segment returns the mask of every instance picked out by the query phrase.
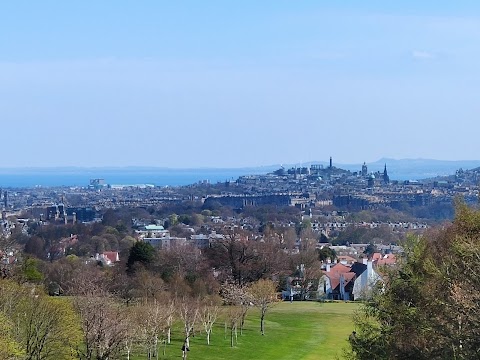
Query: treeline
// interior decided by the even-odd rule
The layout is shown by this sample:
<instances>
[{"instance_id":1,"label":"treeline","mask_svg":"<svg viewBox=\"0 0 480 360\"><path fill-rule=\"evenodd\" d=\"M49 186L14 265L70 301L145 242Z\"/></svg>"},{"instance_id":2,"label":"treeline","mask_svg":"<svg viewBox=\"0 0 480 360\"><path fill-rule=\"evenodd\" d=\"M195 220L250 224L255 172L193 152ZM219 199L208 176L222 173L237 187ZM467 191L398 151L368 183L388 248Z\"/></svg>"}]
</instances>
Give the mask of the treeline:
<instances>
[{"instance_id":1,"label":"treeline","mask_svg":"<svg viewBox=\"0 0 480 360\"><path fill-rule=\"evenodd\" d=\"M159 352L165 354L173 336L182 341L182 349L170 349L186 359L190 346L190 337L202 331L209 345L214 323L221 320L230 333L231 347L237 345L238 329L242 332L248 310L253 306L259 306L261 317L260 334L265 332L264 320L269 306L277 300L276 285L272 280L262 279L245 286L226 284L209 294L202 295L195 293L179 279L180 285L173 281L167 284L138 266L128 276L115 270L107 271L69 256L63 261L56 262L57 277L64 277L65 297L49 297L40 284L40 279L26 282L25 278L0 279L0 359L73 359L100 360L115 359L132 354L144 354L149 359L158 358Z\"/></svg>"}]
</instances>

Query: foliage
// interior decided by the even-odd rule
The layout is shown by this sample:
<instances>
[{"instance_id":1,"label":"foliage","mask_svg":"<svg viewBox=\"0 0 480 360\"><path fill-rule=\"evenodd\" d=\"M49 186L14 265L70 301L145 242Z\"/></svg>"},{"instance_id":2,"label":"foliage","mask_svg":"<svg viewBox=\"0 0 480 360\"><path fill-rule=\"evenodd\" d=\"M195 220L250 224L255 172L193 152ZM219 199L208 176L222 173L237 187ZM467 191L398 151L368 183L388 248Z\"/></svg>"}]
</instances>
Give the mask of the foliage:
<instances>
[{"instance_id":1,"label":"foliage","mask_svg":"<svg viewBox=\"0 0 480 360\"><path fill-rule=\"evenodd\" d=\"M43 279L43 275L39 270L38 265L39 267L39 262L37 259L31 258L27 258L24 263L23 266L23 277L24 275L26 281L37 283L42 281Z\"/></svg>"},{"instance_id":2,"label":"foliage","mask_svg":"<svg viewBox=\"0 0 480 360\"><path fill-rule=\"evenodd\" d=\"M211 248L207 250L206 254L212 266L222 271L226 276L221 280L235 282L240 285L252 282L262 278L275 276L280 274L285 270L286 258L286 254L282 250L283 246L280 238L268 237L262 242L252 240L246 241L239 241L233 237L214 244Z\"/></svg>"},{"instance_id":3,"label":"foliage","mask_svg":"<svg viewBox=\"0 0 480 360\"><path fill-rule=\"evenodd\" d=\"M13 321L6 316L3 312L0 312L0 359L15 359L25 355L25 353L20 344L15 337L14 329L14 325Z\"/></svg>"},{"instance_id":4,"label":"foliage","mask_svg":"<svg viewBox=\"0 0 480 360\"><path fill-rule=\"evenodd\" d=\"M335 250L327 246L325 246L320 249L317 249L318 256L318 260L323 262L329 259L333 262L336 258L337 256Z\"/></svg>"},{"instance_id":5,"label":"foliage","mask_svg":"<svg viewBox=\"0 0 480 360\"><path fill-rule=\"evenodd\" d=\"M348 356L353 359L467 359L478 358L480 330L480 274L478 270L478 260L480 256L480 212L468 208L465 204L459 203L456 208L456 216L452 225L430 233L420 238L410 238L407 244L405 258L399 267L388 272L385 287L379 291L355 318L357 333L350 340L351 350Z\"/></svg>"},{"instance_id":6,"label":"foliage","mask_svg":"<svg viewBox=\"0 0 480 360\"><path fill-rule=\"evenodd\" d=\"M273 281L266 279L261 279L254 283L250 285L249 291L252 295L255 305L259 307L260 311L260 326L261 334L264 335L265 333L265 328L264 324L267 311L270 306L277 301L276 285Z\"/></svg>"},{"instance_id":7,"label":"foliage","mask_svg":"<svg viewBox=\"0 0 480 360\"><path fill-rule=\"evenodd\" d=\"M41 290L37 291L34 287L30 289L7 280L0 280L0 319L2 319L0 327L0 354L5 356L1 359L10 359L22 353L24 359L73 359L76 351L80 344L81 336L78 318L74 311L69 299L53 298L46 296Z\"/></svg>"},{"instance_id":8,"label":"foliage","mask_svg":"<svg viewBox=\"0 0 480 360\"><path fill-rule=\"evenodd\" d=\"M129 256L127 262L127 266L129 271L133 271L135 263L139 263L145 266L149 265L153 262L155 255L155 249L149 243L138 241L134 245L130 250Z\"/></svg>"}]
</instances>

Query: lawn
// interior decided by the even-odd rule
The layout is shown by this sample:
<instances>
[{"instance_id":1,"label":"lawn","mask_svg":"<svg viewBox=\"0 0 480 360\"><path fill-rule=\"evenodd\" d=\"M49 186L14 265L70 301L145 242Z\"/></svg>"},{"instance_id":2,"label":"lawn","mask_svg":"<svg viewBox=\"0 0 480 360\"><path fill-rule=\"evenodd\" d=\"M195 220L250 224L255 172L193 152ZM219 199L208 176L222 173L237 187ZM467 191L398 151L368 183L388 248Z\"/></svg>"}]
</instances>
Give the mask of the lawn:
<instances>
[{"instance_id":1,"label":"lawn","mask_svg":"<svg viewBox=\"0 0 480 360\"><path fill-rule=\"evenodd\" d=\"M261 336L260 329L259 313L257 309L251 309L248 315L243 335L238 334L238 343L234 348L230 348L230 340L229 333L225 336L224 325L221 319L215 326L210 345L206 345L206 337L198 325L196 336L191 339L191 350L188 354L188 360L240 359L244 360L265 359L288 360L309 360L320 359L324 360L341 358L342 350L346 345L348 337L353 328L352 321L352 314L359 305L353 303L281 302L272 307L267 314L266 319L265 336ZM177 359L181 358L182 337L178 329L173 333L172 343L166 347L166 357L159 356L159 359ZM145 359L147 356L137 356L132 359Z\"/></svg>"}]
</instances>

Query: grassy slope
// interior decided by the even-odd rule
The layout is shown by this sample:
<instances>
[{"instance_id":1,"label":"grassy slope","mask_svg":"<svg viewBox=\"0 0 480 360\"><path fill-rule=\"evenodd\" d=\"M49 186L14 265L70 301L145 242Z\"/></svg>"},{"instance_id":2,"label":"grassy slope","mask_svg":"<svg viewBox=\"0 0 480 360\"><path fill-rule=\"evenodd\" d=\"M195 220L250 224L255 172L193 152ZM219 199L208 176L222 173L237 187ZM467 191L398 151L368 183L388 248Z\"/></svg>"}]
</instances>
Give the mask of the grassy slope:
<instances>
[{"instance_id":1,"label":"grassy slope","mask_svg":"<svg viewBox=\"0 0 480 360\"><path fill-rule=\"evenodd\" d=\"M262 337L260 333L259 315L257 309L252 309L248 314L243 335L238 335L238 345L231 349L229 333L225 340L223 322L216 323L211 339L211 345L207 347L204 333L198 333L191 341L191 350L188 354L188 359L192 360L209 359L207 360L226 359L251 360L255 359L298 360L330 359L341 358L342 350L352 329L352 312L358 308L358 304L346 303L334 303L296 302L292 304L283 302L275 305L266 315L266 335ZM176 359L181 358L181 340L179 332L175 331L172 344L167 346L166 357L159 357L163 359ZM142 356L135 359L146 358ZM198 326L197 331L202 330Z\"/></svg>"}]
</instances>

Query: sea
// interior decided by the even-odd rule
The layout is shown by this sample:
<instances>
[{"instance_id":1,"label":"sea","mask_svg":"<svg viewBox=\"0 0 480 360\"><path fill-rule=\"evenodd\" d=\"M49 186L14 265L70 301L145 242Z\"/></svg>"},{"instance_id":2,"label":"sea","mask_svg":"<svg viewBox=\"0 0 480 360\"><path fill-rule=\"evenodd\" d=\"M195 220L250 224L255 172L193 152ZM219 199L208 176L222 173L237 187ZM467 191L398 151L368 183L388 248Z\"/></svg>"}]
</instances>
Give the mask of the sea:
<instances>
[{"instance_id":1,"label":"sea","mask_svg":"<svg viewBox=\"0 0 480 360\"><path fill-rule=\"evenodd\" d=\"M260 171L251 171L244 169L163 169L156 170L132 169L37 169L31 170L27 169L13 169L8 170L0 170L0 188L7 188L57 187L81 187L88 186L91 179L104 179L105 184L116 185L136 185L175 186L181 186L194 184L202 182L213 183L237 180L240 176L245 175L267 173Z\"/></svg>"}]
</instances>

